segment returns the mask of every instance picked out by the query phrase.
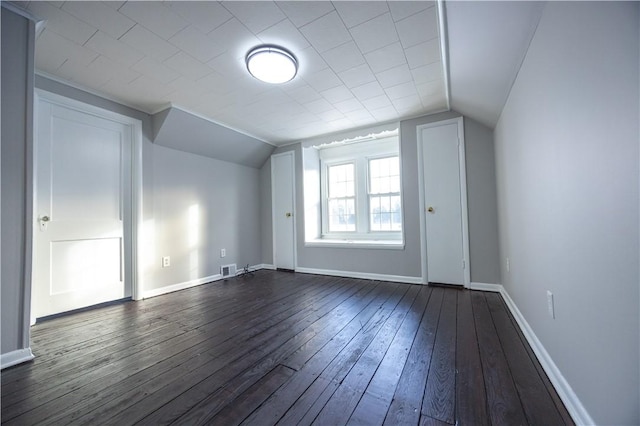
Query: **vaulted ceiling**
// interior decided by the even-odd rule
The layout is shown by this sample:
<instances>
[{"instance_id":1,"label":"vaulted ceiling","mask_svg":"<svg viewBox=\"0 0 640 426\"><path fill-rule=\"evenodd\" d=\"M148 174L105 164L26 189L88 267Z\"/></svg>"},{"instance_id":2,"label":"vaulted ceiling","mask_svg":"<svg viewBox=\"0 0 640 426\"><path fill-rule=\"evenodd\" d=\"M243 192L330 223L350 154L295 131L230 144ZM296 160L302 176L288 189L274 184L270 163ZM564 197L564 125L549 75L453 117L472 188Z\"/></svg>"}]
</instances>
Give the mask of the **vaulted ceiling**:
<instances>
[{"instance_id":1,"label":"vaulted ceiling","mask_svg":"<svg viewBox=\"0 0 640 426\"><path fill-rule=\"evenodd\" d=\"M491 127L495 125L526 52L545 2L513 1L414 1L104 1L17 1L11 2L42 21L36 40L36 72L152 114L172 106L275 145L335 132L423 115L452 108ZM264 43L284 46L298 58L299 74L289 83L274 86L254 79L246 70L245 58L250 48Z\"/></svg>"},{"instance_id":2,"label":"vaulted ceiling","mask_svg":"<svg viewBox=\"0 0 640 426\"><path fill-rule=\"evenodd\" d=\"M15 3L46 22L36 41L36 68L39 73L65 81L150 113L155 113L171 104L268 142L278 144L342 130L447 109L439 32L437 7L434 1L335 1L255 1L212 2L172 1L159 2L31 1ZM270 85L256 80L246 71L245 56L253 46L269 43L287 47L299 60L299 72L295 79L282 85Z\"/></svg>"}]
</instances>

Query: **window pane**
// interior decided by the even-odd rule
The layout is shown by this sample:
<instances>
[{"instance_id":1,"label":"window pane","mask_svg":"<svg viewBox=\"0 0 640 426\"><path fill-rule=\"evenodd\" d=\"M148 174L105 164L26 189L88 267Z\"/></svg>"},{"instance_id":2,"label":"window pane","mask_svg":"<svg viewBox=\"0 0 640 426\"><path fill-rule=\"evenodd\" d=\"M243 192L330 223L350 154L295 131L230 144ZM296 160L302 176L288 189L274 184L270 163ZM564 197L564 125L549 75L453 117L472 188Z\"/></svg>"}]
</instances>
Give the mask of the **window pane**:
<instances>
[{"instance_id":1,"label":"window pane","mask_svg":"<svg viewBox=\"0 0 640 426\"><path fill-rule=\"evenodd\" d=\"M337 165L328 167L329 183L329 198L352 197L355 195L354 164L350 163L350 164Z\"/></svg>"},{"instance_id":2,"label":"window pane","mask_svg":"<svg viewBox=\"0 0 640 426\"><path fill-rule=\"evenodd\" d=\"M370 201L369 205L370 209L370 227L372 231L400 231L402 228L402 219L400 197L396 195L392 196L386 196L370 196Z\"/></svg>"},{"instance_id":3,"label":"window pane","mask_svg":"<svg viewBox=\"0 0 640 426\"><path fill-rule=\"evenodd\" d=\"M355 199L351 198L347 198L345 199L332 199L328 201L329 227L329 232L351 232L356 230Z\"/></svg>"},{"instance_id":4,"label":"window pane","mask_svg":"<svg viewBox=\"0 0 640 426\"><path fill-rule=\"evenodd\" d=\"M395 157L391 157L369 160L369 194L381 194L393 192L400 192L399 159L396 155Z\"/></svg>"}]
</instances>

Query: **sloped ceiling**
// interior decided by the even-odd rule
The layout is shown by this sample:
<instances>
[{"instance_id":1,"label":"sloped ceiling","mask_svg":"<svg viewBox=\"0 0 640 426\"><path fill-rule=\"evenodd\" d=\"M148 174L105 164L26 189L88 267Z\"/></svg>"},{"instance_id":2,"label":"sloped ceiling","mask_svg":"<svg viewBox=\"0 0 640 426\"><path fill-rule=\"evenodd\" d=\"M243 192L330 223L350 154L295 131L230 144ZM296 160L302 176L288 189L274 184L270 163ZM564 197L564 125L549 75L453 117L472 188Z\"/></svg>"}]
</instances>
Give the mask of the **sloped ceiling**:
<instances>
[{"instance_id":1,"label":"sloped ceiling","mask_svg":"<svg viewBox=\"0 0 640 426\"><path fill-rule=\"evenodd\" d=\"M495 127L539 21L545 2L513 1L450 1L446 4L447 39L449 63L449 76L451 103L452 109L471 117L491 128Z\"/></svg>"},{"instance_id":2,"label":"sloped ceiling","mask_svg":"<svg viewBox=\"0 0 640 426\"><path fill-rule=\"evenodd\" d=\"M171 104L264 141L280 144L329 133L421 115L445 109L447 105L439 32L438 9L434 1L227 1L223 2L205 1L14 1L16 5L46 22L36 41L36 68L39 73L107 97L151 114L161 111ZM298 76L289 83L276 86L257 81L246 72L244 59L250 48L265 43L281 45L294 53L300 64Z\"/></svg>"}]
</instances>

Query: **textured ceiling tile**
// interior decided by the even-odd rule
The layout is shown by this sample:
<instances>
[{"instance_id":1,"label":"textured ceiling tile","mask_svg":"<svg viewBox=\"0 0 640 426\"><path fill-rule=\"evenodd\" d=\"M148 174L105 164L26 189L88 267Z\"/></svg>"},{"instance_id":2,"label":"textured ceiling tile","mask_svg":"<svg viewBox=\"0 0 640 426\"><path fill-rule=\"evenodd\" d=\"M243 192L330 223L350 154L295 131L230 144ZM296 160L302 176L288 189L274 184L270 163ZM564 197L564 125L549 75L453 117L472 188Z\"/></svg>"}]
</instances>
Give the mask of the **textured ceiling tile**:
<instances>
[{"instance_id":1,"label":"textured ceiling tile","mask_svg":"<svg viewBox=\"0 0 640 426\"><path fill-rule=\"evenodd\" d=\"M40 19L46 20L46 28L54 32L59 35L79 44L83 44L96 32L96 28L78 19L70 14L55 7L45 2L37 1L31 1L28 6L33 15Z\"/></svg>"},{"instance_id":2,"label":"textured ceiling tile","mask_svg":"<svg viewBox=\"0 0 640 426\"><path fill-rule=\"evenodd\" d=\"M411 71L415 84L420 84L429 82L443 78L443 74L442 65L439 61L431 64L411 70Z\"/></svg>"},{"instance_id":3,"label":"textured ceiling tile","mask_svg":"<svg viewBox=\"0 0 640 426\"><path fill-rule=\"evenodd\" d=\"M115 38L119 38L134 26L135 22L111 8L100 2L82 2L66 1L61 9L68 12L98 29L99 29Z\"/></svg>"},{"instance_id":4,"label":"textured ceiling tile","mask_svg":"<svg viewBox=\"0 0 640 426\"><path fill-rule=\"evenodd\" d=\"M164 83L168 83L180 77L180 73L149 57L145 57L130 68L142 74L152 76Z\"/></svg>"},{"instance_id":5,"label":"textured ceiling tile","mask_svg":"<svg viewBox=\"0 0 640 426\"><path fill-rule=\"evenodd\" d=\"M305 103L303 105L307 110L314 114L319 114L334 109L332 105L331 105L326 99L322 98L311 102Z\"/></svg>"},{"instance_id":6,"label":"textured ceiling tile","mask_svg":"<svg viewBox=\"0 0 640 426\"><path fill-rule=\"evenodd\" d=\"M355 98L351 98L346 100L334 103L335 108L341 112L346 114L346 113L355 111L363 109L363 105Z\"/></svg>"},{"instance_id":7,"label":"textured ceiling tile","mask_svg":"<svg viewBox=\"0 0 640 426\"><path fill-rule=\"evenodd\" d=\"M347 27L350 28L363 23L382 14L389 12L389 9L386 2L380 1L370 1L366 2L360 1L335 1L334 6Z\"/></svg>"},{"instance_id":8,"label":"textured ceiling tile","mask_svg":"<svg viewBox=\"0 0 640 426\"><path fill-rule=\"evenodd\" d=\"M404 98L410 96L418 96L418 94L413 81L408 82L393 86L385 89L385 92L392 101L397 99Z\"/></svg>"},{"instance_id":9,"label":"textured ceiling tile","mask_svg":"<svg viewBox=\"0 0 640 426\"><path fill-rule=\"evenodd\" d=\"M390 120L398 118L398 114L393 105L389 106L372 110L369 111L374 118L379 122L384 121Z\"/></svg>"},{"instance_id":10,"label":"textured ceiling tile","mask_svg":"<svg viewBox=\"0 0 640 426\"><path fill-rule=\"evenodd\" d=\"M440 42L439 37L425 42L421 43L406 49L405 53L410 70L416 68L441 60L440 55Z\"/></svg>"},{"instance_id":11,"label":"textured ceiling tile","mask_svg":"<svg viewBox=\"0 0 640 426\"><path fill-rule=\"evenodd\" d=\"M71 41L52 32L47 29L45 29L42 37L39 38L36 44L36 50L46 52L45 54L57 55L66 60L68 59L81 66L86 66L98 57L98 54L92 50Z\"/></svg>"},{"instance_id":12,"label":"textured ceiling tile","mask_svg":"<svg viewBox=\"0 0 640 426\"><path fill-rule=\"evenodd\" d=\"M197 83L214 92L222 94L229 93L232 89L224 77L216 72L213 72L198 80Z\"/></svg>"},{"instance_id":13,"label":"textured ceiling tile","mask_svg":"<svg viewBox=\"0 0 640 426\"><path fill-rule=\"evenodd\" d=\"M394 24L389 13L386 13L378 17L350 29L351 34L362 52L367 53L398 41L398 35Z\"/></svg>"},{"instance_id":14,"label":"textured ceiling tile","mask_svg":"<svg viewBox=\"0 0 640 426\"><path fill-rule=\"evenodd\" d=\"M184 52L181 51L163 62L166 66L178 72L184 76L192 80L197 80L202 78L212 72L211 68L202 63Z\"/></svg>"},{"instance_id":15,"label":"textured ceiling tile","mask_svg":"<svg viewBox=\"0 0 640 426\"><path fill-rule=\"evenodd\" d=\"M276 3L296 27L301 27L325 15L334 10L333 4L328 1L280 1Z\"/></svg>"},{"instance_id":16,"label":"textured ceiling tile","mask_svg":"<svg viewBox=\"0 0 640 426\"><path fill-rule=\"evenodd\" d=\"M71 81L77 84L97 89L99 88L110 80L110 76L102 74L95 74L88 72L88 68L79 66L71 60L67 60L57 71L57 74L66 80Z\"/></svg>"},{"instance_id":17,"label":"textured ceiling tile","mask_svg":"<svg viewBox=\"0 0 640 426\"><path fill-rule=\"evenodd\" d=\"M391 103L389 99L386 94L382 94L382 95L367 99L362 101L363 105L370 111L377 109L391 107Z\"/></svg>"},{"instance_id":18,"label":"textured ceiling tile","mask_svg":"<svg viewBox=\"0 0 640 426\"><path fill-rule=\"evenodd\" d=\"M326 99L333 104L339 102L351 99L353 99L353 95L350 90L343 86L338 86L321 92L321 95Z\"/></svg>"},{"instance_id":19,"label":"textured ceiling tile","mask_svg":"<svg viewBox=\"0 0 640 426\"><path fill-rule=\"evenodd\" d=\"M99 30L85 44L85 46L113 60L120 62L126 66L130 66L134 64L144 57L143 53L118 40L115 39Z\"/></svg>"},{"instance_id":20,"label":"textured ceiling tile","mask_svg":"<svg viewBox=\"0 0 640 426\"><path fill-rule=\"evenodd\" d=\"M223 43L213 40L194 26L189 26L179 32L169 40L171 43L200 61L204 63L225 52L226 48Z\"/></svg>"},{"instance_id":21,"label":"textured ceiling tile","mask_svg":"<svg viewBox=\"0 0 640 426\"><path fill-rule=\"evenodd\" d=\"M330 49L345 43L351 40L351 36L336 11L334 11L300 28L301 31L318 52L322 53Z\"/></svg>"},{"instance_id":22,"label":"textured ceiling tile","mask_svg":"<svg viewBox=\"0 0 640 426\"><path fill-rule=\"evenodd\" d=\"M284 87L283 89L292 99L302 104L310 102L316 100L323 98L319 93L308 85L304 84L305 85L289 89Z\"/></svg>"},{"instance_id":23,"label":"textured ceiling tile","mask_svg":"<svg viewBox=\"0 0 640 426\"><path fill-rule=\"evenodd\" d=\"M123 36L119 39L134 48L143 52L147 55L153 57L158 60L162 61L176 54L179 49L174 46L140 25L136 25Z\"/></svg>"},{"instance_id":24,"label":"textured ceiling tile","mask_svg":"<svg viewBox=\"0 0 640 426\"><path fill-rule=\"evenodd\" d=\"M430 8L402 20L397 23L398 33L401 42L404 48L408 48L415 45L438 37L438 28L436 8Z\"/></svg>"},{"instance_id":25,"label":"textured ceiling tile","mask_svg":"<svg viewBox=\"0 0 640 426\"><path fill-rule=\"evenodd\" d=\"M298 75L303 78L307 75L310 75L325 69L328 68L328 64L313 47L309 47L299 52L293 52L295 53L299 63Z\"/></svg>"},{"instance_id":26,"label":"textured ceiling tile","mask_svg":"<svg viewBox=\"0 0 640 426\"><path fill-rule=\"evenodd\" d=\"M443 89L443 85L441 80L437 80L430 82L417 85L416 84L416 88L421 98L425 98L441 93L442 89Z\"/></svg>"},{"instance_id":27,"label":"textured ceiling tile","mask_svg":"<svg viewBox=\"0 0 640 426\"><path fill-rule=\"evenodd\" d=\"M344 82L345 86L349 88L353 88L368 83L375 81L376 79L374 75L367 64L363 64L358 66L342 72L338 74L339 78Z\"/></svg>"},{"instance_id":28,"label":"textured ceiling tile","mask_svg":"<svg viewBox=\"0 0 640 426\"><path fill-rule=\"evenodd\" d=\"M324 52L322 55L331 68L336 72L345 71L365 63L365 60L355 43L351 41L344 44Z\"/></svg>"},{"instance_id":29,"label":"textured ceiling tile","mask_svg":"<svg viewBox=\"0 0 640 426\"><path fill-rule=\"evenodd\" d=\"M374 81L351 89L352 93L361 101L375 97L385 95L384 91L380 85L377 81Z\"/></svg>"},{"instance_id":30,"label":"textured ceiling tile","mask_svg":"<svg viewBox=\"0 0 640 426\"><path fill-rule=\"evenodd\" d=\"M297 58L297 53L310 46L310 44L302 34L290 21L286 19L278 23L257 34L257 36L263 43L277 45L285 48L293 53Z\"/></svg>"},{"instance_id":31,"label":"textured ceiling tile","mask_svg":"<svg viewBox=\"0 0 640 426\"><path fill-rule=\"evenodd\" d=\"M222 75L232 79L236 78L241 73L248 73L244 60L234 57L227 52L216 57L207 63L208 66Z\"/></svg>"},{"instance_id":32,"label":"textured ceiling tile","mask_svg":"<svg viewBox=\"0 0 640 426\"><path fill-rule=\"evenodd\" d=\"M389 8L391 12L393 18L396 22L406 18L422 11L423 10L433 7L435 8L435 1L431 0L422 0L418 1L389 1Z\"/></svg>"},{"instance_id":33,"label":"textured ceiling tile","mask_svg":"<svg viewBox=\"0 0 640 426\"><path fill-rule=\"evenodd\" d=\"M191 23L201 31L205 33L209 33L232 17L231 13L220 4L214 1L170 1L166 3L170 8L187 21Z\"/></svg>"},{"instance_id":34,"label":"textured ceiling tile","mask_svg":"<svg viewBox=\"0 0 640 426\"><path fill-rule=\"evenodd\" d=\"M277 7L275 3L268 1L236 1L234 2L223 2L222 5L228 10L251 31L256 34L285 19L283 12Z\"/></svg>"},{"instance_id":35,"label":"textured ceiling tile","mask_svg":"<svg viewBox=\"0 0 640 426\"><path fill-rule=\"evenodd\" d=\"M332 70L327 68L316 73L311 75L305 76L304 80L314 89L319 92L341 85L341 80L337 76Z\"/></svg>"},{"instance_id":36,"label":"textured ceiling tile","mask_svg":"<svg viewBox=\"0 0 640 426\"><path fill-rule=\"evenodd\" d=\"M123 14L142 25L159 36L167 40L189 25L188 22L183 19L169 8L162 3L158 2L145 2L127 1L118 11Z\"/></svg>"},{"instance_id":37,"label":"textured ceiling tile","mask_svg":"<svg viewBox=\"0 0 640 426\"><path fill-rule=\"evenodd\" d=\"M129 69L124 69L116 62L103 56L100 56L87 66L88 74L92 76L103 76L107 81L114 80L127 84L140 77L140 73L135 70Z\"/></svg>"},{"instance_id":38,"label":"textured ceiling tile","mask_svg":"<svg viewBox=\"0 0 640 426\"><path fill-rule=\"evenodd\" d=\"M376 73L377 80L383 88L387 88L403 83L410 81L414 78L413 77L407 65L403 65L384 71L380 73Z\"/></svg>"},{"instance_id":39,"label":"textured ceiling tile","mask_svg":"<svg viewBox=\"0 0 640 426\"><path fill-rule=\"evenodd\" d=\"M373 116L365 109L360 109L356 110L347 112L344 112L345 116L351 120L356 122L361 121L373 121Z\"/></svg>"},{"instance_id":40,"label":"textured ceiling tile","mask_svg":"<svg viewBox=\"0 0 640 426\"><path fill-rule=\"evenodd\" d=\"M345 118L343 114L337 110L336 109L333 109L326 111L319 114L319 116L323 121L328 122Z\"/></svg>"},{"instance_id":41,"label":"textured ceiling tile","mask_svg":"<svg viewBox=\"0 0 640 426\"><path fill-rule=\"evenodd\" d=\"M373 72L377 73L407 63L407 58L400 42L396 42L386 46L365 54L365 58L370 67Z\"/></svg>"},{"instance_id":42,"label":"textured ceiling tile","mask_svg":"<svg viewBox=\"0 0 640 426\"><path fill-rule=\"evenodd\" d=\"M210 33L208 35L212 42L218 43L226 47L226 50L237 57L245 57L251 47L260 44L260 40L254 35L240 22L236 19L232 18L220 26Z\"/></svg>"},{"instance_id":43,"label":"textured ceiling tile","mask_svg":"<svg viewBox=\"0 0 640 426\"><path fill-rule=\"evenodd\" d=\"M397 99L392 99L392 103L398 112L402 114L404 112L415 111L419 111L422 106L421 98L417 95L414 95Z\"/></svg>"}]
</instances>

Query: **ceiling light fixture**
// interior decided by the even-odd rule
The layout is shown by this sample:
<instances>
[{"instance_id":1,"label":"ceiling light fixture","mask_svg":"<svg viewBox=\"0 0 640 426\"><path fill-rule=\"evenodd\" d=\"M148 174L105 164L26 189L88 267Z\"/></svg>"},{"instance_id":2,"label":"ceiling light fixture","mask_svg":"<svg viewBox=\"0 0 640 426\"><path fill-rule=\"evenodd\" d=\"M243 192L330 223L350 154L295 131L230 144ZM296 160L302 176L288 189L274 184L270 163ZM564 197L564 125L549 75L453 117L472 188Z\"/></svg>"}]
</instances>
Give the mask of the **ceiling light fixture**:
<instances>
[{"instance_id":1,"label":"ceiling light fixture","mask_svg":"<svg viewBox=\"0 0 640 426\"><path fill-rule=\"evenodd\" d=\"M263 45L254 48L246 55L246 62L247 68L251 75L260 80L268 83L279 84L287 82L293 79L297 73L298 65L296 58L289 52L282 48L274 46Z\"/></svg>"}]
</instances>

